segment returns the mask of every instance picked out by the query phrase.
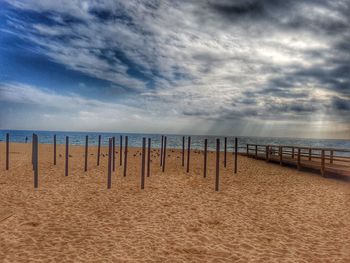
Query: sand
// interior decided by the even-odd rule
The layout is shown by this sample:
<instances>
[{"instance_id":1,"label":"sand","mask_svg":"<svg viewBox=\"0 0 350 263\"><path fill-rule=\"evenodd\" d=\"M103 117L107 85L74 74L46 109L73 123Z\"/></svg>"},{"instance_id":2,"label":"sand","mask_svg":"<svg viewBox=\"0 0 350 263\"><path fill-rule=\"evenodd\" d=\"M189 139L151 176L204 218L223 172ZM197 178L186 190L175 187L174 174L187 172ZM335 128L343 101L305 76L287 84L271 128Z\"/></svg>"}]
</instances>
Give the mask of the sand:
<instances>
[{"instance_id":1,"label":"sand","mask_svg":"<svg viewBox=\"0 0 350 263\"><path fill-rule=\"evenodd\" d=\"M112 189L107 190L107 148L102 148L101 165L96 167L96 147L89 148L89 170L84 174L83 147L71 147L69 177L64 177L64 146L58 146L58 163L54 167L52 159L52 145L39 145L39 190L34 190L31 163L31 144L11 144L10 170L5 172L4 143L0 143L0 262L222 262L350 262L350 183L261 161L239 156L239 167L237 176L232 174L233 156L228 154L228 164L226 170L221 163L220 192L214 192L215 172L214 153L209 153L208 176L204 180L202 168L203 154L192 150L190 174L186 174L185 170L181 165L180 151L168 151L165 174L160 171L158 153L153 151L152 176L146 179L145 189L140 191L140 162L139 149L130 149L127 177L123 177L117 153L117 169L112 178Z\"/></svg>"}]
</instances>

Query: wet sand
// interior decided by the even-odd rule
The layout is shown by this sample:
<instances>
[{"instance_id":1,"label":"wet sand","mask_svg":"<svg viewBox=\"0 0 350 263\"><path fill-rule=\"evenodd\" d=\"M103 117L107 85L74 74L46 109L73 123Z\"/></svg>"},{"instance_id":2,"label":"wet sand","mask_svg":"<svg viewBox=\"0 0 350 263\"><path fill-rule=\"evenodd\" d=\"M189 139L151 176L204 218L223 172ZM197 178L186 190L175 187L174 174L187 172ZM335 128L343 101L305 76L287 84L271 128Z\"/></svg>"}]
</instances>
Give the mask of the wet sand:
<instances>
[{"instance_id":1,"label":"wet sand","mask_svg":"<svg viewBox=\"0 0 350 263\"><path fill-rule=\"evenodd\" d=\"M5 144L0 142L0 262L26 262L30 261L59 262L344 262L350 262L350 183L269 163L240 156L238 174L232 174L233 158L229 153L227 169L223 167L221 154L220 191L214 192L215 174L215 153L209 153L207 178L203 178L203 153L192 150L190 174L181 165L181 152L168 149L165 174L160 171L158 150L152 151L152 162L151 177L146 178L145 189L140 190L140 150L135 148L129 150L128 172L126 177L122 177L122 168L119 164L119 148L116 157L116 169L112 178L112 189L107 190L107 148L102 148L101 165L96 167L96 147L89 147L89 170L84 174L84 147L70 146L69 177L64 177L64 145L58 145L57 166L53 165L52 145L39 145L39 188L34 191L31 161L31 144L11 143L10 170L5 172Z\"/></svg>"}]
</instances>

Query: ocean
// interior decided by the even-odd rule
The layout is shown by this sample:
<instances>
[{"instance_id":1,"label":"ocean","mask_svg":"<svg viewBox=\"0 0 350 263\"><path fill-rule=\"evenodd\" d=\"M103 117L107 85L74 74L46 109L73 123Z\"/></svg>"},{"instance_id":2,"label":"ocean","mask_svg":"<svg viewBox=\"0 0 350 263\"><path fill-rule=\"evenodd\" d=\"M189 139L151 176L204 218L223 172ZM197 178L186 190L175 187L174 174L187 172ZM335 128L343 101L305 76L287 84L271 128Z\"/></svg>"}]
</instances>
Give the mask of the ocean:
<instances>
[{"instance_id":1,"label":"ocean","mask_svg":"<svg viewBox=\"0 0 350 263\"><path fill-rule=\"evenodd\" d=\"M119 145L119 139L121 134L123 137L128 136L128 144L132 147L142 147L142 137L151 138L152 142L152 147L156 148L160 148L161 135L159 134L116 133L95 132L42 131L26 130L0 130L0 141L6 141L6 133L9 133L10 137L10 142L25 142L26 136L31 143L32 134L36 133L39 139L39 143L52 144L54 134L56 134L57 142L59 144L65 144L65 136L69 136L69 142L73 145L85 145L85 136L89 135L89 145L97 145L99 134L102 138L101 145L108 146L108 138L115 136L116 138L116 145ZM237 136L238 139L239 151L244 152L246 148L246 144L259 144L300 146L311 147L322 147L333 148L350 149L350 140L334 139L318 139L296 138L257 137L241 136ZM191 149L203 149L204 145L204 138L208 139L208 150L214 150L216 146L216 140L218 137L221 141L221 149L223 149L224 140L225 136L217 136L191 135ZM182 136L189 136L184 134L185 135L164 134L167 136L167 148L182 148ZM234 148L234 140L235 136L226 136L228 141L228 151L232 152Z\"/></svg>"}]
</instances>

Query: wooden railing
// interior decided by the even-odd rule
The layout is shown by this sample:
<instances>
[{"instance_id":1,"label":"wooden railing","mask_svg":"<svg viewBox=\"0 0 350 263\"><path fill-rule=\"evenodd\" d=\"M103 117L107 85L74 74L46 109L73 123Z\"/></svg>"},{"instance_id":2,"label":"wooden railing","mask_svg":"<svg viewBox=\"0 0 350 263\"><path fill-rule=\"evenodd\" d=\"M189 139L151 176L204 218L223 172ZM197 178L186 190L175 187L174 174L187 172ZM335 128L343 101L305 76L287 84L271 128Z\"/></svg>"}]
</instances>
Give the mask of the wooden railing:
<instances>
[{"instance_id":1,"label":"wooden railing","mask_svg":"<svg viewBox=\"0 0 350 263\"><path fill-rule=\"evenodd\" d=\"M264 159L267 161L273 161L278 162L282 165L283 163L294 164L299 169L303 166L311 168L319 167L320 171L323 176L325 175L326 168L336 170L341 168L346 171L348 166L350 175L350 149L323 148L313 147L292 146L280 145L267 145L251 144L247 144L246 148L246 152L247 156L254 157L258 159Z\"/></svg>"}]
</instances>

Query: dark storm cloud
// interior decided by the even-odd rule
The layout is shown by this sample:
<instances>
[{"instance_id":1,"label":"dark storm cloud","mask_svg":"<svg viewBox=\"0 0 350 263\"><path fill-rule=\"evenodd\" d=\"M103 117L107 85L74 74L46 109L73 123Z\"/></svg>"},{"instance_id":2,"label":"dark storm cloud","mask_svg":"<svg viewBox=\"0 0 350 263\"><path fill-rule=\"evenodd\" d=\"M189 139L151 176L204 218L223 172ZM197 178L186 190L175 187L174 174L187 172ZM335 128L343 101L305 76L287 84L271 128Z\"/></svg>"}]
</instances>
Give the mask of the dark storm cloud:
<instances>
[{"instance_id":1,"label":"dark storm cloud","mask_svg":"<svg viewBox=\"0 0 350 263\"><path fill-rule=\"evenodd\" d=\"M236 19L247 19L252 22L264 22L270 23L276 26L293 29L304 29L331 34L337 34L346 31L349 27L349 19L346 21L335 21L332 19L325 19L324 15L320 14L316 16L310 17L307 11L314 8L324 8L329 10L329 12L336 11L347 17L350 11L350 5L348 1L308 0L310 1L294 0L223 0L219 1L209 1L208 3L209 9L223 18L236 22ZM304 10L300 9L304 5Z\"/></svg>"},{"instance_id":2,"label":"dark storm cloud","mask_svg":"<svg viewBox=\"0 0 350 263\"><path fill-rule=\"evenodd\" d=\"M315 85L321 87L330 91L334 91L344 96L350 96L350 61L339 61L335 62L330 60L326 64L313 67L303 68L290 73L286 76L280 77L270 80L269 86L261 91L262 93L266 92L271 93L277 96L286 97L292 96L296 98L306 96L308 92L293 92L294 87L295 89L296 84L301 85L306 85L309 83L315 83Z\"/></svg>"},{"instance_id":3,"label":"dark storm cloud","mask_svg":"<svg viewBox=\"0 0 350 263\"><path fill-rule=\"evenodd\" d=\"M258 1L248 1L238 4L234 4L226 2L227 3L211 3L210 6L216 11L221 14L230 18L244 15L259 16L259 17L263 15L265 13L265 9L262 3Z\"/></svg>"},{"instance_id":4,"label":"dark storm cloud","mask_svg":"<svg viewBox=\"0 0 350 263\"><path fill-rule=\"evenodd\" d=\"M342 99L338 97L333 97L332 100L332 105L334 108L335 109L339 111L350 111L350 99Z\"/></svg>"},{"instance_id":5,"label":"dark storm cloud","mask_svg":"<svg viewBox=\"0 0 350 263\"><path fill-rule=\"evenodd\" d=\"M276 11L278 9L290 7L294 1L272 0L240 0L234 1L224 0L218 1L209 1L209 5L213 10L226 17L232 19L243 16L249 16L252 18L261 18L269 16L272 11Z\"/></svg>"}]
</instances>

